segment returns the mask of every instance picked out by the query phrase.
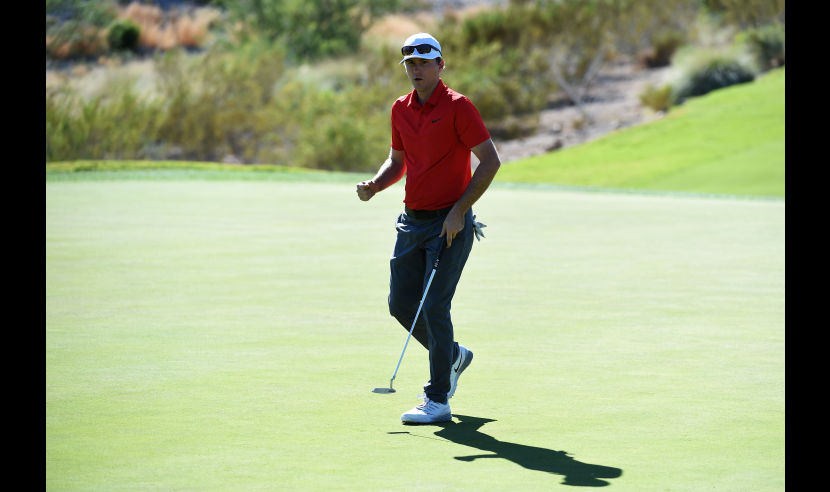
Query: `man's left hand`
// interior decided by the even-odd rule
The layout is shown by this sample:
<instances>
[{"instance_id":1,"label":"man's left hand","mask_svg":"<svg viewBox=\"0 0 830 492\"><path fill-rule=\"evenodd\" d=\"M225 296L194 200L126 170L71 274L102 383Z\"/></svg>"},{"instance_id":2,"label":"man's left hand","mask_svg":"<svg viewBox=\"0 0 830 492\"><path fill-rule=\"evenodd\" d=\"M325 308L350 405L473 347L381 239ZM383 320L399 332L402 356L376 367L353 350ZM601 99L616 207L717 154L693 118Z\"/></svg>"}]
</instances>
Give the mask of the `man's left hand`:
<instances>
[{"instance_id":1,"label":"man's left hand","mask_svg":"<svg viewBox=\"0 0 830 492\"><path fill-rule=\"evenodd\" d=\"M443 224L441 233L439 237L443 237L446 236L446 240L447 248L451 247L452 241L455 237L464 227L464 214L455 213L452 209L447 216Z\"/></svg>"}]
</instances>

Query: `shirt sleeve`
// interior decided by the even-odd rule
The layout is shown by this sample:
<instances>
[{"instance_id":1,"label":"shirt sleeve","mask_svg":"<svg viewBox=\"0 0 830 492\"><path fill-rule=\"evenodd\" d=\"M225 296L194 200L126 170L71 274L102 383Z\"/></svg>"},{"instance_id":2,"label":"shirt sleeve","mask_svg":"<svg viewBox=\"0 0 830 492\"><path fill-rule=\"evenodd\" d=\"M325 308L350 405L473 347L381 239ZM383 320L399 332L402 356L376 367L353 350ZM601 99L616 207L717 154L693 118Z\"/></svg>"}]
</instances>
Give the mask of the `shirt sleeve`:
<instances>
[{"instance_id":1,"label":"shirt sleeve","mask_svg":"<svg viewBox=\"0 0 830 492\"><path fill-rule=\"evenodd\" d=\"M459 139L467 148L472 148L485 141L491 137L477 109L471 101L467 97L462 97L457 102L458 106L456 111L455 124L456 131Z\"/></svg>"},{"instance_id":2,"label":"shirt sleeve","mask_svg":"<svg viewBox=\"0 0 830 492\"><path fill-rule=\"evenodd\" d=\"M396 125L396 119L395 108L393 107L391 111L391 117L390 115L391 125L391 147L395 150L404 151L403 141L399 132Z\"/></svg>"}]
</instances>

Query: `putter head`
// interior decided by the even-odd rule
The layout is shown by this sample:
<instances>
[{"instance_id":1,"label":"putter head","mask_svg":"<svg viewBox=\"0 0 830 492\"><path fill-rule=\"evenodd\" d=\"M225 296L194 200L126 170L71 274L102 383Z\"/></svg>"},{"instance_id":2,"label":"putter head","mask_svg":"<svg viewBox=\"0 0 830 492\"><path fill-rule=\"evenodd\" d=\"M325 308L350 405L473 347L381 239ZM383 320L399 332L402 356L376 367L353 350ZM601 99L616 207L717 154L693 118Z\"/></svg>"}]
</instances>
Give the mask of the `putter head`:
<instances>
[{"instance_id":1,"label":"putter head","mask_svg":"<svg viewBox=\"0 0 830 492\"><path fill-rule=\"evenodd\" d=\"M381 393L385 394L390 393L394 393L395 391L393 388L393 382L395 378L394 374L393 376L390 380L390 384L388 388L384 387L373 388L375 389L371 390L376 393Z\"/></svg>"}]
</instances>

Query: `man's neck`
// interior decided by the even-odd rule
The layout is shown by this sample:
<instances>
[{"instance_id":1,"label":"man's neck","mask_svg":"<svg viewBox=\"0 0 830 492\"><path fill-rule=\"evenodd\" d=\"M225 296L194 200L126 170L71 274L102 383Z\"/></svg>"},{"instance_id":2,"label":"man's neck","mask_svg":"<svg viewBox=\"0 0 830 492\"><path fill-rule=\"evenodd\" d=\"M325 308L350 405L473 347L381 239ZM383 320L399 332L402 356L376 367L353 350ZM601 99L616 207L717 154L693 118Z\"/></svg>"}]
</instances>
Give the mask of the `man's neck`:
<instances>
[{"instance_id":1,"label":"man's neck","mask_svg":"<svg viewBox=\"0 0 830 492\"><path fill-rule=\"evenodd\" d=\"M415 90L418 97L418 103L423 106L429 99L436 89L440 82L440 78L433 87L426 92L422 93L422 92Z\"/></svg>"}]
</instances>

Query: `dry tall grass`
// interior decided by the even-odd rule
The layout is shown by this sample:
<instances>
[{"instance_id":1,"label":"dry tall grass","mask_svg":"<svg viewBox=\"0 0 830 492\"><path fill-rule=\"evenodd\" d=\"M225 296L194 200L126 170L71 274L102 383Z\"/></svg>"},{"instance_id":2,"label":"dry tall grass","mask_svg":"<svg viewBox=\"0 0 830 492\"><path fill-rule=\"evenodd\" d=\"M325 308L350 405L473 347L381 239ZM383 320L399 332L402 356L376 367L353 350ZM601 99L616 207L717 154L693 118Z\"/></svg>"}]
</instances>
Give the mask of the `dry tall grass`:
<instances>
[{"instance_id":1,"label":"dry tall grass","mask_svg":"<svg viewBox=\"0 0 830 492\"><path fill-rule=\"evenodd\" d=\"M451 17L459 21L498 7L486 4L482 5L474 5L458 8L446 7L441 14L428 10L416 12L388 14L374 21L364 33L364 40L383 43L398 49L402 42L411 35L420 32L430 32L434 34L437 30L442 17Z\"/></svg>"},{"instance_id":2,"label":"dry tall grass","mask_svg":"<svg viewBox=\"0 0 830 492\"><path fill-rule=\"evenodd\" d=\"M415 33L420 32L428 32L432 30L436 27L437 23L435 16L427 12L405 15L403 14L392 14L384 16L373 23L364 34L364 37L373 41L384 43L397 48L406 38Z\"/></svg>"},{"instance_id":3,"label":"dry tall grass","mask_svg":"<svg viewBox=\"0 0 830 492\"><path fill-rule=\"evenodd\" d=\"M78 56L95 56L105 52L107 48L106 31L92 26L79 27L79 33L69 39L60 39L50 35L46 35L46 51L53 57L57 59L66 59Z\"/></svg>"},{"instance_id":4,"label":"dry tall grass","mask_svg":"<svg viewBox=\"0 0 830 492\"><path fill-rule=\"evenodd\" d=\"M139 44L145 47L166 50L179 46L192 47L197 47L206 41L210 27L221 15L217 9L206 7L196 9L190 14L174 10L166 16L159 6L133 2L121 10L119 17L131 20L141 28Z\"/></svg>"},{"instance_id":5,"label":"dry tall grass","mask_svg":"<svg viewBox=\"0 0 830 492\"><path fill-rule=\"evenodd\" d=\"M204 44L208 37L210 27L221 17L221 12L216 8L204 7L183 11L174 9L166 13L156 5L144 4L134 1L125 7L119 8L117 16L120 19L129 19L140 27L139 45L152 49L167 50L178 46L191 47L198 47ZM46 35L46 50L48 55L56 59L67 59L80 56L90 57L104 55L108 50L107 29L91 26L81 26L70 36L64 35L60 37Z\"/></svg>"}]
</instances>

